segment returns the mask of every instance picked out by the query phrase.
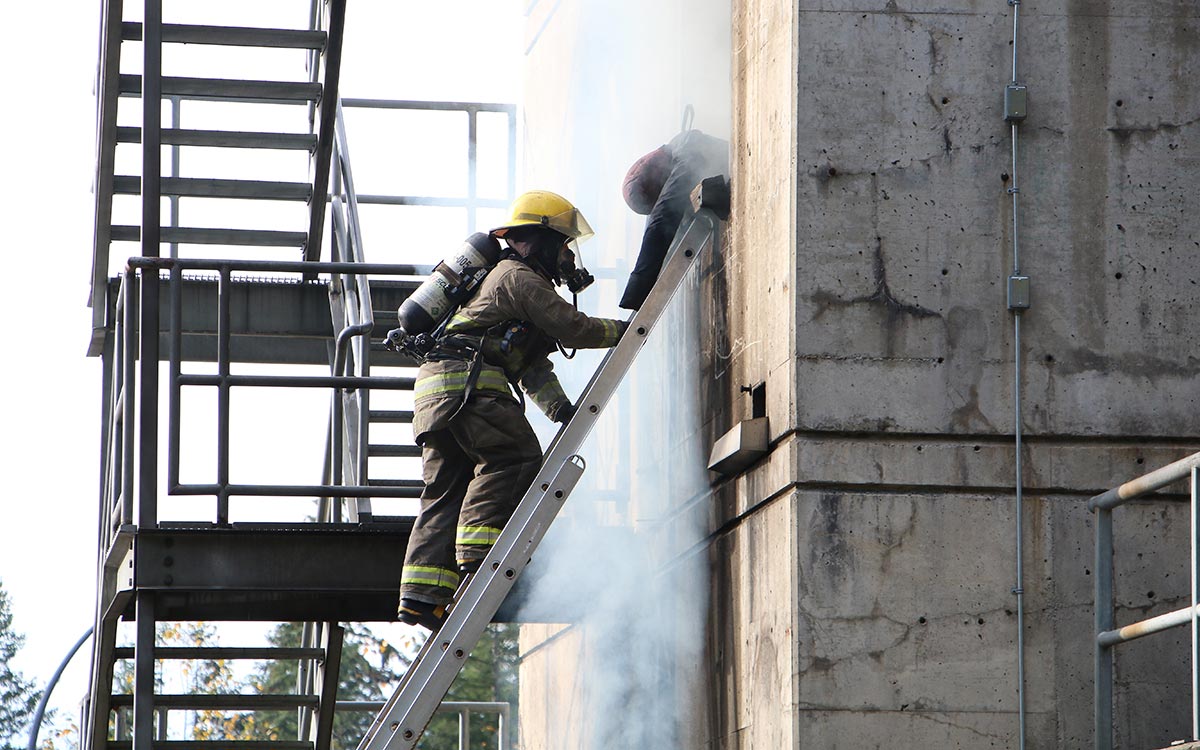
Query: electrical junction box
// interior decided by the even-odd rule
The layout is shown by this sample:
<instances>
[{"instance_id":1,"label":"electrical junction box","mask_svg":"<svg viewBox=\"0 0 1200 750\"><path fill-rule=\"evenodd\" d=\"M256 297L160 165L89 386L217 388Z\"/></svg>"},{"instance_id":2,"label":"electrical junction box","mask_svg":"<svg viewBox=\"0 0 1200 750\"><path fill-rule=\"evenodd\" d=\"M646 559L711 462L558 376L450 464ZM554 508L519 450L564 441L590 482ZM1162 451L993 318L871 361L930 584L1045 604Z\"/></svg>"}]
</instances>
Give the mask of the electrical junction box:
<instances>
[{"instance_id":1,"label":"electrical junction box","mask_svg":"<svg viewBox=\"0 0 1200 750\"><path fill-rule=\"evenodd\" d=\"M1028 276L1015 276L1009 276L1008 283L1008 309L1026 309L1030 307L1030 280Z\"/></svg>"},{"instance_id":2,"label":"electrical junction box","mask_svg":"<svg viewBox=\"0 0 1200 750\"><path fill-rule=\"evenodd\" d=\"M1027 115L1027 88L1023 85L1013 83L1005 87L1005 120L1009 122L1016 122L1023 121Z\"/></svg>"}]
</instances>

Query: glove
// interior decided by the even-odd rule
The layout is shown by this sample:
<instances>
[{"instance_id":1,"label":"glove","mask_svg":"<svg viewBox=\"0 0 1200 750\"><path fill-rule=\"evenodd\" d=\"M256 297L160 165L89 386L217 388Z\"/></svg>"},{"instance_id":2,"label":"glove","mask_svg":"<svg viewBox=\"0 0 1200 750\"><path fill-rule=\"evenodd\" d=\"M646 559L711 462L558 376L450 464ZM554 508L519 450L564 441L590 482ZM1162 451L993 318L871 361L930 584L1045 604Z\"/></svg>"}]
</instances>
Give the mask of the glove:
<instances>
[{"instance_id":1,"label":"glove","mask_svg":"<svg viewBox=\"0 0 1200 750\"><path fill-rule=\"evenodd\" d=\"M564 424L568 423L577 411L575 406L568 401L566 401L559 407L555 413L553 421L559 423Z\"/></svg>"}]
</instances>

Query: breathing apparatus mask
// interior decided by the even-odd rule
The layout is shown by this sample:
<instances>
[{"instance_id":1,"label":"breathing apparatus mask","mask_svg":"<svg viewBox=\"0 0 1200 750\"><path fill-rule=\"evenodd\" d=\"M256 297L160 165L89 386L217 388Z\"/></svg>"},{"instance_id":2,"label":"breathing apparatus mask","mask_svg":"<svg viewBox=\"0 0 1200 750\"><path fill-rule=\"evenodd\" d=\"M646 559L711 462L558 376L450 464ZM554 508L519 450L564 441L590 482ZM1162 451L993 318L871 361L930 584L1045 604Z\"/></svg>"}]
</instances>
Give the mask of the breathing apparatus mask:
<instances>
[{"instance_id":1,"label":"breathing apparatus mask","mask_svg":"<svg viewBox=\"0 0 1200 750\"><path fill-rule=\"evenodd\" d=\"M596 281L594 277L586 268L576 266L575 259L579 257L578 242L574 240L570 240L559 253L558 272L563 284L574 294L578 294Z\"/></svg>"},{"instance_id":2,"label":"breathing apparatus mask","mask_svg":"<svg viewBox=\"0 0 1200 750\"><path fill-rule=\"evenodd\" d=\"M559 232L540 227L517 227L508 230L504 236L513 252L527 263L540 268L553 283L564 286L575 295L594 283L594 276L585 268L577 266L578 241L567 238Z\"/></svg>"}]
</instances>

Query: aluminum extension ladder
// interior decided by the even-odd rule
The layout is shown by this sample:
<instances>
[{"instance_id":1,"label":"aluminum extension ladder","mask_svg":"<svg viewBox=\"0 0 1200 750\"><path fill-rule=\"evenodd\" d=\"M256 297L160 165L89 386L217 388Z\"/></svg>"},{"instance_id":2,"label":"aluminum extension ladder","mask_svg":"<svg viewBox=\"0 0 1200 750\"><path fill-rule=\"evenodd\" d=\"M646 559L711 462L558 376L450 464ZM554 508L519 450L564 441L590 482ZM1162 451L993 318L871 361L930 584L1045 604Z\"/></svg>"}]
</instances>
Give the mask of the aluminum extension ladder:
<instances>
[{"instance_id":1,"label":"aluminum extension ladder","mask_svg":"<svg viewBox=\"0 0 1200 750\"><path fill-rule=\"evenodd\" d=\"M575 453L584 441L687 273L706 247L716 242L717 217L704 207L693 216L687 229L673 242L657 282L640 310L635 313L623 338L606 355L579 400L577 414L553 439L538 474L477 573L464 580L441 628L430 636L360 743L357 750L413 750L452 683L527 563L585 468L584 460Z\"/></svg>"}]
</instances>

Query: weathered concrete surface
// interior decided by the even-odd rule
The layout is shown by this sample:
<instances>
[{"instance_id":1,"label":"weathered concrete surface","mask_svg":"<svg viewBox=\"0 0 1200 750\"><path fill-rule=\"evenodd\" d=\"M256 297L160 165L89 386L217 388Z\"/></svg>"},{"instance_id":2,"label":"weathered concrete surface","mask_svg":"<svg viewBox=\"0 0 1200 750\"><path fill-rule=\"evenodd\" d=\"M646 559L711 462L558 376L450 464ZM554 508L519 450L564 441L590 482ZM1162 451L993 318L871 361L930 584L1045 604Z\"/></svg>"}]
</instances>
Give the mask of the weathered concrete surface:
<instances>
[{"instance_id":1,"label":"weathered concrete surface","mask_svg":"<svg viewBox=\"0 0 1200 750\"><path fill-rule=\"evenodd\" d=\"M781 3L734 3L733 8L733 129L736 134L731 147L732 214L720 267L711 269L710 277L714 291L712 342L705 349L713 382L733 404L730 413L732 422L749 416L749 399L739 388L766 383L767 411L772 437L782 436L791 422L795 367L792 351L795 334L795 155L792 134L795 122L794 81L795 44L791 34L796 20L791 8ZM724 433L724 426L713 426L717 435Z\"/></svg>"},{"instance_id":2,"label":"weathered concrete surface","mask_svg":"<svg viewBox=\"0 0 1200 750\"><path fill-rule=\"evenodd\" d=\"M1200 328L1200 196L1189 186L1200 160L1200 11L1191 0L1024 0L1018 77L1030 87L1030 118L1022 125L1015 181L1001 95L1011 76L1012 7L992 0L737 0L732 3L733 211L723 252L701 266L699 360L670 347L638 381L612 451L632 473L630 515L648 508L668 560L696 554L694 538L674 531L702 524L711 574L703 718L683 745L702 748L965 748L1018 746L1014 398L1019 394L1024 414L1024 578L1027 738L1030 749L1088 747L1092 741L1093 522L1086 497L1200 449L1200 366L1193 332ZM703 436L709 443L751 412L743 387L766 382L773 451L735 479L714 482L713 494L674 498L661 427L674 422L660 382L690 384L698 370ZM1122 624L1178 608L1185 589L1187 508L1175 495L1117 512L1117 621ZM1175 631L1117 649L1117 746L1162 747L1186 734L1185 632ZM560 709L576 717L587 683L542 673L571 671L589 658L585 636L538 648L522 668L524 728L575 739L549 716ZM636 115L617 96L569 116L540 103L527 128L566 131L547 153L564 162L596 149L615 175L635 152L619 128ZM1019 184L1021 271L1033 278L1033 307L1021 317L1023 388L1014 394L1014 321L1005 304L1005 278L1013 271L1010 186ZM576 67L572 34L587 39L588 26L571 10L572 31L553 42ZM626 56L619 56L609 79L638 89ZM556 68L565 83L587 77ZM649 97L632 97L666 119ZM654 87L670 93L670 71ZM606 42L625 51L619 32Z\"/></svg>"},{"instance_id":3,"label":"weathered concrete surface","mask_svg":"<svg viewBox=\"0 0 1200 750\"><path fill-rule=\"evenodd\" d=\"M744 340L773 326L751 284L773 277L771 259L746 260L753 252L794 254L795 371L789 394L771 393L772 415L795 413L790 425L772 424L776 451L717 492L711 525L716 535L737 534L794 494L797 545L795 718L793 747L1015 747L1017 727L1013 412L1013 321L1005 305L1005 278L1012 270L1011 151L1000 103L1011 72L1012 10L1003 3L799 2L788 9L775 2L741 2L734 5L735 203L727 265L713 273L714 304L730 306L728 340ZM1200 364L1189 334L1200 324L1200 196L1184 187L1197 157L1182 140L1200 124L1196 77L1200 38L1196 6L1178 2L1022 3L1019 78L1030 86L1031 116L1021 127L1019 160L1021 271L1033 277L1033 308L1023 316L1025 462L1025 581L1028 737L1030 747L1081 747L1091 744L1092 530L1085 497L1200 448ZM1118 520L1118 623L1175 609L1184 590L1186 507L1158 500ZM1181 639L1172 633L1118 650L1118 742L1124 747L1157 747L1184 735L1184 655ZM794 153L795 245L783 249L768 204L788 178L778 168L789 148ZM785 95L772 87L784 58L774 45L793 34L795 47L794 130L767 128ZM716 555L713 604L741 596L741 566ZM746 350L720 362L713 372L754 383L764 357ZM726 710L709 745L745 747L746 720ZM714 436L736 418L742 397L730 388L730 401L714 408ZM733 691L757 679L752 670L724 665ZM725 637L716 623L713 648Z\"/></svg>"},{"instance_id":4,"label":"weathered concrete surface","mask_svg":"<svg viewBox=\"0 0 1200 750\"><path fill-rule=\"evenodd\" d=\"M1002 90L1011 73L1011 16L1006 5L975 3L965 10L932 3L801 3L799 11L798 212L800 426L813 429L984 433L1011 429L1011 318L1004 305L1004 278L1011 271L1010 145L1001 110ZM1186 3L1024 3L1018 78L1030 86L1030 117L1021 127L1019 158L1022 270L1033 278L1033 309L1025 316L1027 425L1041 434L1195 435L1198 422L1184 416L1200 404L1196 351L1179 343L1185 331L1195 327L1200 278L1194 258L1200 231L1195 192L1184 188L1198 154L1184 137L1200 126L1194 80L1200 57L1195 5Z\"/></svg>"}]
</instances>

